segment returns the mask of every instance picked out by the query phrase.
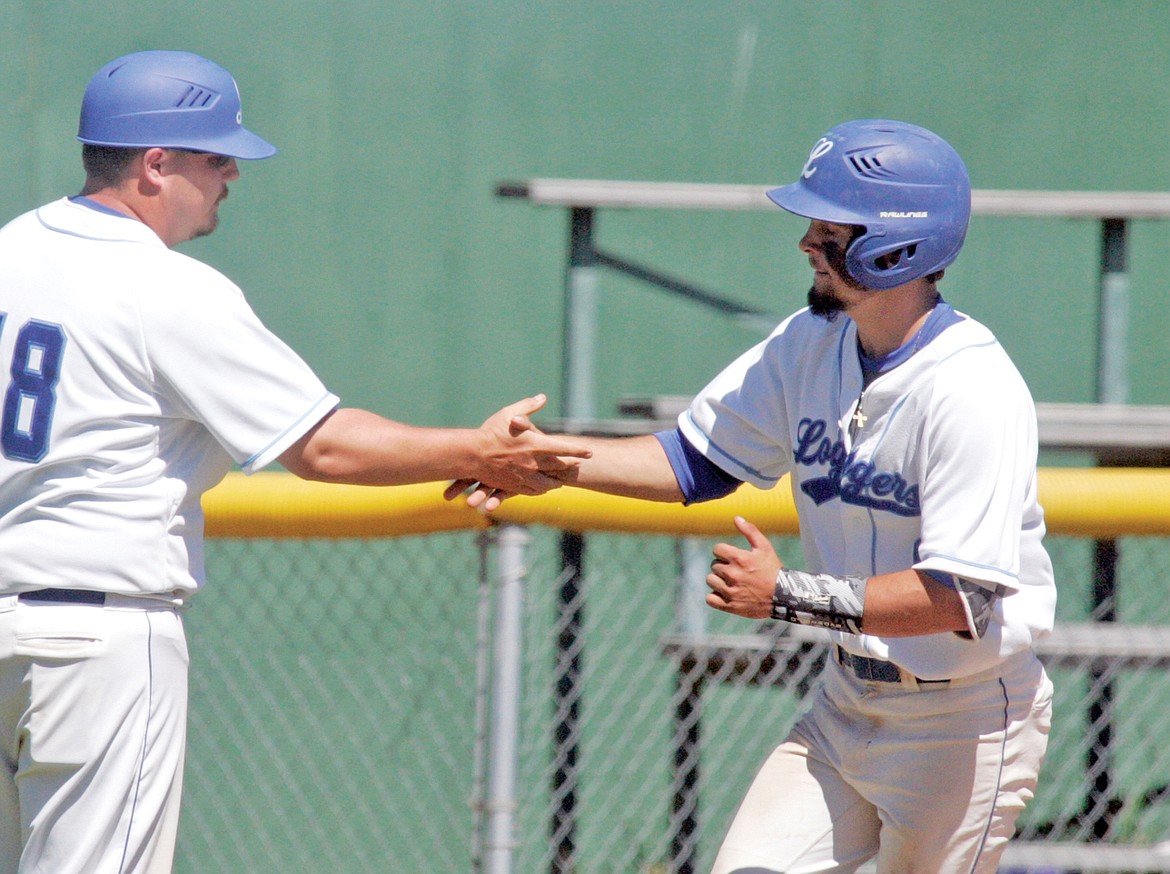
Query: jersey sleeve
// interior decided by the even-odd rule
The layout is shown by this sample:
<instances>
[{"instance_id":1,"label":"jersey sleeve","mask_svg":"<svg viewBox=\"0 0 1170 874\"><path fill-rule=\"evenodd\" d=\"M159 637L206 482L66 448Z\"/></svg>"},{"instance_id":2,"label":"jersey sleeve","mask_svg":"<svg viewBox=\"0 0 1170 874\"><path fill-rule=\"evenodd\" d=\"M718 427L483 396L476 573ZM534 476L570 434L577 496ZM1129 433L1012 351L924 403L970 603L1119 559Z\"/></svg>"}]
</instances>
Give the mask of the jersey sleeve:
<instances>
[{"instance_id":1,"label":"jersey sleeve","mask_svg":"<svg viewBox=\"0 0 1170 874\"><path fill-rule=\"evenodd\" d=\"M1022 535L1031 525L1043 523L1035 495L1037 432L1034 404L1022 379L1002 354L981 362L949 362L936 380L930 413L923 429L925 467L921 497L922 527L916 568L952 574L979 584L993 592L1019 589Z\"/></svg>"},{"instance_id":2,"label":"jersey sleeve","mask_svg":"<svg viewBox=\"0 0 1170 874\"><path fill-rule=\"evenodd\" d=\"M787 416L787 404L781 375L786 344L784 336L787 321L768 338L747 351L727 367L701 391L678 419L679 430L690 444L723 471L735 479L765 490L773 487L790 468L792 453Z\"/></svg>"},{"instance_id":3,"label":"jersey sleeve","mask_svg":"<svg viewBox=\"0 0 1170 874\"><path fill-rule=\"evenodd\" d=\"M187 284L142 296L143 337L164 415L195 420L202 424L246 472L255 472L271 462L339 404L337 396L331 394L304 360L261 323L238 288L218 272L192 261Z\"/></svg>"},{"instance_id":4,"label":"jersey sleeve","mask_svg":"<svg viewBox=\"0 0 1170 874\"><path fill-rule=\"evenodd\" d=\"M654 434L665 452L684 497L683 504L687 505L721 498L733 493L743 482L728 474L696 449L683 436L678 428L671 431L658 432Z\"/></svg>"}]
</instances>

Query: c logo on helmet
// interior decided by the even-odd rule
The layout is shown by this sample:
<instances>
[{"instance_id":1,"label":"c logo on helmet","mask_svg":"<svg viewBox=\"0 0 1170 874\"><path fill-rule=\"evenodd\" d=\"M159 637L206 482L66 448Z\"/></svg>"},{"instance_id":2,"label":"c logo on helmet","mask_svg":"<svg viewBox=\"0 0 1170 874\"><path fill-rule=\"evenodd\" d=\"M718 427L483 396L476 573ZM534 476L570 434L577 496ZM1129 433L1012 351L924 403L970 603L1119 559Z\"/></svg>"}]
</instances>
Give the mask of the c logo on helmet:
<instances>
[{"instance_id":1,"label":"c logo on helmet","mask_svg":"<svg viewBox=\"0 0 1170 874\"><path fill-rule=\"evenodd\" d=\"M815 161L830 151L834 145L833 141L826 138L822 137L815 145L811 151L807 160L802 170L801 177L804 179L808 179L815 173L817 168L813 165Z\"/></svg>"}]
</instances>

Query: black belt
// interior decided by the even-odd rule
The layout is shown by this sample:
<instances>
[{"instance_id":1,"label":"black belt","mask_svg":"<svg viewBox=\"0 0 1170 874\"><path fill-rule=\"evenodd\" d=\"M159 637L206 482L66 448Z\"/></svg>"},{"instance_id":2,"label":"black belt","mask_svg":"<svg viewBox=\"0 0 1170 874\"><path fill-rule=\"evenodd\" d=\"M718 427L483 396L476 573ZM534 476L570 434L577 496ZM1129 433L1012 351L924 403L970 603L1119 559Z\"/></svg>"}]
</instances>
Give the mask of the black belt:
<instances>
[{"instance_id":1,"label":"black belt","mask_svg":"<svg viewBox=\"0 0 1170 874\"><path fill-rule=\"evenodd\" d=\"M893 662L853 654L837 645L836 650L838 660L841 665L860 679L867 681L898 683L902 682L901 670ZM918 684L937 685L948 684L950 679L934 680L925 680L918 678L914 678Z\"/></svg>"},{"instance_id":2,"label":"black belt","mask_svg":"<svg viewBox=\"0 0 1170 874\"><path fill-rule=\"evenodd\" d=\"M86 590L53 588L22 592L17 595L19 600L29 602L104 605L106 598L106 594L102 592Z\"/></svg>"}]
</instances>

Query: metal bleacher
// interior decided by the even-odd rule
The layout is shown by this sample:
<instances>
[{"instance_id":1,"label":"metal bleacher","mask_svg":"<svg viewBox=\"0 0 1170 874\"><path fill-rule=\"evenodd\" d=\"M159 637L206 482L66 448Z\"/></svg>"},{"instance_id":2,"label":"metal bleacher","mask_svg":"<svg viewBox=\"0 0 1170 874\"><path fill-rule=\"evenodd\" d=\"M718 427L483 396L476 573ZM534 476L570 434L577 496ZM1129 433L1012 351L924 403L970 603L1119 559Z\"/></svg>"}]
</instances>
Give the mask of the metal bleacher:
<instances>
[{"instance_id":1,"label":"metal bleacher","mask_svg":"<svg viewBox=\"0 0 1170 874\"><path fill-rule=\"evenodd\" d=\"M601 249L596 243L596 213L605 209L742 210L772 209L761 186L561 179L531 179L499 183L496 196L566 210L569 230L565 274L564 402L562 430L618 436L671 428L686 399L673 396L629 399L622 403L618 419L598 420L593 394L599 268L612 270L700 304L727 317L755 323L765 322L767 314ZM1037 404L1041 448L1046 451L1085 453L1096 467L1170 467L1170 407L1128 405L1128 311L1127 232L1131 220L1170 220L1170 194L1161 192L1007 191L973 190L973 214L1093 220L1100 224L1100 291L1095 404ZM1111 606L1116 543L1101 539L1095 557L1096 596L1101 598L1091 623L1061 625L1036 648L1046 664L1104 673L1123 667L1154 671L1170 666L1170 628L1116 623ZM819 644L794 626L777 633L713 637L671 636L662 641L663 652L679 665L679 677L694 677L696 700L704 678L735 676L740 681L771 677L775 661ZM1170 842L1151 846L1127 846L1097 842L1035 841L1016 841L1009 847L1001 871L1092 874L1121 874L1125 872L1170 872ZM694 869L685 835L677 841L671 870L686 874ZM676 786L687 786L686 774L678 776ZM1108 725L1099 739L1108 746ZM698 700L683 703L684 709L698 706Z\"/></svg>"},{"instance_id":2,"label":"metal bleacher","mask_svg":"<svg viewBox=\"0 0 1170 874\"><path fill-rule=\"evenodd\" d=\"M1041 449L1087 453L1104 465L1166 467L1170 456L1170 407L1052 403L1036 405ZM824 647L824 636L816 629L783 625L758 634L691 637L679 634L662 640L663 653L677 665L678 676L693 687L694 700L683 706L697 708L701 677L750 684L784 676L775 670L779 661L807 657L814 647ZM1170 627L1098 622L1058 624L1051 635L1036 644L1037 654L1049 668L1065 668L1103 672L1122 669L1159 670L1170 668ZM1001 871L1091 874L1122 874L1170 872L1170 840L1151 846L1044 840L1018 840L1009 845L1001 864ZM677 396L625 399L620 408L623 418L598 424L598 431L628 434L670 428L690 399Z\"/></svg>"}]
</instances>

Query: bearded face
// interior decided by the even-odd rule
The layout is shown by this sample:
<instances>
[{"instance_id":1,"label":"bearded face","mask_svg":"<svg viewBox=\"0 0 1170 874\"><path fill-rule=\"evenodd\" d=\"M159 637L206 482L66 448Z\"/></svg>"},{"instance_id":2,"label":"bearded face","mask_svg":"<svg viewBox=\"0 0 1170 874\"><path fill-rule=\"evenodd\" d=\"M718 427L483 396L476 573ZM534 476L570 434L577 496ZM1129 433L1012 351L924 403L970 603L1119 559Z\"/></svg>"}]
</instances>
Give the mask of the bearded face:
<instances>
[{"instance_id":1,"label":"bearded face","mask_svg":"<svg viewBox=\"0 0 1170 874\"><path fill-rule=\"evenodd\" d=\"M818 273L808 293L808 306L812 313L831 322L846 308L847 303L839 294L839 285L854 289L865 288L851 276L847 270L845 253L846 247L834 240L828 239L820 242L818 246L828 270L824 273Z\"/></svg>"}]
</instances>

